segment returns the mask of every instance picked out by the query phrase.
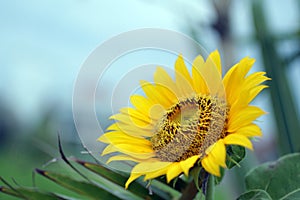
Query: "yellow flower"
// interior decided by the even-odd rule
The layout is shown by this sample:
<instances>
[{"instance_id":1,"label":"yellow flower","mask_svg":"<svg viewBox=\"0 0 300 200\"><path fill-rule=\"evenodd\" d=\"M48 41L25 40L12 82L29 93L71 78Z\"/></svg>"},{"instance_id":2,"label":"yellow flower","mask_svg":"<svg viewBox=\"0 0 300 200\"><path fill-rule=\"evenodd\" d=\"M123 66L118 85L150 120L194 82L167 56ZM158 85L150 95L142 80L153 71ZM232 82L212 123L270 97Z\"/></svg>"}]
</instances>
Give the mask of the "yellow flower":
<instances>
[{"instance_id":1,"label":"yellow flower","mask_svg":"<svg viewBox=\"0 0 300 200\"><path fill-rule=\"evenodd\" d=\"M192 64L191 76L186 67L183 58L179 56L175 64L175 80L172 79L162 67L158 67L154 75L154 84L146 81L141 81L141 86L146 96L136 95L131 96L130 100L133 106L122 108L118 114L110 118L116 120L98 140L108 144L101 155L117 152L121 153L113 156L107 161L126 160L133 161L137 163L133 168L130 176L125 185L126 189L130 183L141 176L144 176L144 180L149 180L165 174L168 182L183 173L187 176L190 169L197 164L202 166L207 172L216 176L220 176L220 167L226 168L226 145L238 145L252 149L252 144L249 138L262 135L260 129L253 121L265 113L261 109L249 104L267 85L259 85L268 79L263 71L247 75L255 60L247 57L232 67L222 80L221 63L219 51L215 51L208 56L206 61L199 55Z\"/></svg>"}]
</instances>

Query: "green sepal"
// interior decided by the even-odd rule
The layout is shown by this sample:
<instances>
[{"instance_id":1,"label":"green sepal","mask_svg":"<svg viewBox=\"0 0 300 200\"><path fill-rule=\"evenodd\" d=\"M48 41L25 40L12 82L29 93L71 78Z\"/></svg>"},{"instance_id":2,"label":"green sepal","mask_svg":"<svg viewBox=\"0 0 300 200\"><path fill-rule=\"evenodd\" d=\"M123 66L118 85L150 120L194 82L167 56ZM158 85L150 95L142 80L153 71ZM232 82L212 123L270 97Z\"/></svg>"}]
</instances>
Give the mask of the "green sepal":
<instances>
[{"instance_id":1,"label":"green sepal","mask_svg":"<svg viewBox=\"0 0 300 200\"><path fill-rule=\"evenodd\" d=\"M197 166L193 168L190 172L190 174L192 177L196 187L198 190L199 191L201 191L201 187L199 186L199 182L201 178L200 177L200 172L202 168L201 166ZM201 181L202 183L202 180Z\"/></svg>"},{"instance_id":2,"label":"green sepal","mask_svg":"<svg viewBox=\"0 0 300 200\"><path fill-rule=\"evenodd\" d=\"M237 145L231 145L227 147L227 151L226 164L228 169L230 169L235 166L239 166L238 163L240 163L244 158L246 154L245 148L241 146Z\"/></svg>"},{"instance_id":3,"label":"green sepal","mask_svg":"<svg viewBox=\"0 0 300 200\"><path fill-rule=\"evenodd\" d=\"M216 185L220 184L223 179L225 173L225 169L221 167L220 170L220 177L216 176L215 175L214 181L215 185Z\"/></svg>"},{"instance_id":4,"label":"green sepal","mask_svg":"<svg viewBox=\"0 0 300 200\"><path fill-rule=\"evenodd\" d=\"M176 186L177 181L178 182L179 177L177 177L173 179L172 183L172 187L175 188Z\"/></svg>"}]
</instances>

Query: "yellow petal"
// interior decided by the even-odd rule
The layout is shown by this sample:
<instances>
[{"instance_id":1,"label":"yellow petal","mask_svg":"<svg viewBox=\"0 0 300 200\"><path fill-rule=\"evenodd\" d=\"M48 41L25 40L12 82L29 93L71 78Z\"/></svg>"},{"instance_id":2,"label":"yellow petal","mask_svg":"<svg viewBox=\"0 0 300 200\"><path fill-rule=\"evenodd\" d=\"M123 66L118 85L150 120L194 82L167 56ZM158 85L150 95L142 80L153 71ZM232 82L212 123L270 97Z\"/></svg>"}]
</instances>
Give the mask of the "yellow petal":
<instances>
[{"instance_id":1,"label":"yellow petal","mask_svg":"<svg viewBox=\"0 0 300 200\"><path fill-rule=\"evenodd\" d=\"M160 108L163 106L161 106L157 103L155 103L149 99L139 95L132 95L130 99L131 102L139 112L144 113L142 114L149 116L147 117L153 120L152 123L156 123L154 122L160 119L164 112L164 108Z\"/></svg>"},{"instance_id":2,"label":"yellow petal","mask_svg":"<svg viewBox=\"0 0 300 200\"><path fill-rule=\"evenodd\" d=\"M239 62L239 63L232 67L226 74L223 80L224 85L226 90L226 97L229 104L230 105L232 105L237 98L239 97L245 78L246 74L248 73L255 61L256 60L247 57L243 59Z\"/></svg>"},{"instance_id":3,"label":"yellow petal","mask_svg":"<svg viewBox=\"0 0 300 200\"><path fill-rule=\"evenodd\" d=\"M145 126L143 127L138 127L132 123L124 124L126 123L117 122L111 125L107 128L107 131L120 131L132 136L139 137L151 137L153 134L152 129L154 128L152 127Z\"/></svg>"},{"instance_id":4,"label":"yellow petal","mask_svg":"<svg viewBox=\"0 0 300 200\"><path fill-rule=\"evenodd\" d=\"M165 70L161 67L157 67L157 69L154 75L154 82L157 84L161 85L165 87L177 97L175 98L182 96L182 95L177 87L175 83Z\"/></svg>"},{"instance_id":5,"label":"yellow petal","mask_svg":"<svg viewBox=\"0 0 300 200\"><path fill-rule=\"evenodd\" d=\"M231 105L231 108L234 109L238 110L242 109L242 108L247 106L262 90L268 87L269 86L263 85L258 85L260 86L256 86L253 88L248 90L244 90L240 93L240 97Z\"/></svg>"},{"instance_id":6,"label":"yellow petal","mask_svg":"<svg viewBox=\"0 0 300 200\"><path fill-rule=\"evenodd\" d=\"M247 106L242 108L236 109L230 108L229 115L229 120L228 122L229 126L233 123L240 119L240 117L244 116L243 121L244 121L249 118L251 120L247 120L247 122L250 122L254 120L258 117L262 115L266 113L265 112L257 106L247 105ZM257 116L255 119L254 116L251 115L253 115Z\"/></svg>"},{"instance_id":7,"label":"yellow petal","mask_svg":"<svg viewBox=\"0 0 300 200\"><path fill-rule=\"evenodd\" d=\"M193 156L189 158L185 159L187 160L180 161L180 165L182 169L182 170L187 177L190 169L190 168L194 166L195 162L199 159L199 155L194 155L196 156Z\"/></svg>"},{"instance_id":8,"label":"yellow petal","mask_svg":"<svg viewBox=\"0 0 300 200\"><path fill-rule=\"evenodd\" d=\"M184 64L183 65L179 64L176 61L175 72L175 80L176 87L178 90L178 94L177 98L184 98L189 97L195 93L194 89L193 88L193 83L189 74L184 71L188 71L187 70ZM182 66L185 69L181 69Z\"/></svg>"},{"instance_id":9,"label":"yellow petal","mask_svg":"<svg viewBox=\"0 0 300 200\"><path fill-rule=\"evenodd\" d=\"M219 164L214 163L214 162L211 156L208 155L204 157L201 162L202 167L209 173L216 176L220 176L220 169L218 165Z\"/></svg>"},{"instance_id":10,"label":"yellow petal","mask_svg":"<svg viewBox=\"0 0 300 200\"><path fill-rule=\"evenodd\" d=\"M99 141L107 144L110 143L109 139L107 139L105 135L107 134L104 134L100 136L97 140Z\"/></svg>"},{"instance_id":11,"label":"yellow petal","mask_svg":"<svg viewBox=\"0 0 300 200\"><path fill-rule=\"evenodd\" d=\"M153 179L166 174L167 173L167 169L170 167L168 166L165 167L160 169L156 171L146 173L144 178L145 182L147 180Z\"/></svg>"},{"instance_id":12,"label":"yellow petal","mask_svg":"<svg viewBox=\"0 0 300 200\"><path fill-rule=\"evenodd\" d=\"M265 81L270 80L271 80L271 79L263 75L267 74L264 72L256 72L246 77L245 82L243 86L245 88L253 88L253 87L258 85Z\"/></svg>"},{"instance_id":13,"label":"yellow petal","mask_svg":"<svg viewBox=\"0 0 300 200\"><path fill-rule=\"evenodd\" d=\"M258 86L257 86L253 88L249 91L247 102L248 101L249 104L260 92L264 89L269 87L265 85L260 85Z\"/></svg>"},{"instance_id":14,"label":"yellow petal","mask_svg":"<svg viewBox=\"0 0 300 200\"><path fill-rule=\"evenodd\" d=\"M225 91L223 86L222 77L218 68L214 60L211 59L215 57L215 56L211 55L213 56L209 56L204 65L200 66L199 71L200 69L200 74L202 74L205 81L210 94L213 96L217 96L220 98L224 98L225 94Z\"/></svg>"},{"instance_id":15,"label":"yellow petal","mask_svg":"<svg viewBox=\"0 0 300 200\"><path fill-rule=\"evenodd\" d=\"M117 149L114 145L108 145L102 152L101 156L103 156L111 153L116 152L118 151L118 147Z\"/></svg>"},{"instance_id":16,"label":"yellow petal","mask_svg":"<svg viewBox=\"0 0 300 200\"><path fill-rule=\"evenodd\" d=\"M229 69L225 75L223 79L223 83L226 89L227 94L228 92L228 91L230 84L231 80L230 80L234 73L236 73L237 68L239 65L239 63L236 64Z\"/></svg>"},{"instance_id":17,"label":"yellow petal","mask_svg":"<svg viewBox=\"0 0 300 200\"><path fill-rule=\"evenodd\" d=\"M130 144L126 143L128 144L115 144L114 146L120 150L120 151L124 152L141 153L152 153L153 151L152 147L150 145L146 145L140 144L139 143L134 145Z\"/></svg>"},{"instance_id":18,"label":"yellow petal","mask_svg":"<svg viewBox=\"0 0 300 200\"><path fill-rule=\"evenodd\" d=\"M119 144L123 143L125 144L129 144L129 143L134 145L135 144L150 146L151 146L152 143L148 140L144 138L136 137L131 136L119 131L115 131L111 132L107 132L105 135L105 141L107 141L107 140L112 144Z\"/></svg>"},{"instance_id":19,"label":"yellow petal","mask_svg":"<svg viewBox=\"0 0 300 200\"><path fill-rule=\"evenodd\" d=\"M135 108L139 111L143 113L148 116L149 115L149 111L150 109L153 105L153 104L150 100L143 96L139 95L133 95L130 97L130 101Z\"/></svg>"},{"instance_id":20,"label":"yellow petal","mask_svg":"<svg viewBox=\"0 0 300 200\"><path fill-rule=\"evenodd\" d=\"M152 119L150 119L148 114L146 115L143 113L134 108L129 107L125 107L120 109L120 113L122 113L122 114L130 116L133 119L131 120L136 120L144 122L148 124L150 124L152 121Z\"/></svg>"},{"instance_id":21,"label":"yellow petal","mask_svg":"<svg viewBox=\"0 0 300 200\"><path fill-rule=\"evenodd\" d=\"M156 83L155 87L156 89L163 97L168 103L167 107L171 107L172 105L178 101L178 99L174 91L171 91L168 87L161 84Z\"/></svg>"},{"instance_id":22,"label":"yellow petal","mask_svg":"<svg viewBox=\"0 0 300 200\"><path fill-rule=\"evenodd\" d=\"M118 152L129 155L130 156L139 159L146 159L154 157L155 155L151 147L146 147L140 145L120 144L115 145L109 144L102 152L102 156L105 155L116 152Z\"/></svg>"},{"instance_id":23,"label":"yellow petal","mask_svg":"<svg viewBox=\"0 0 300 200\"><path fill-rule=\"evenodd\" d=\"M239 145L247 148L252 150L253 149L251 141L245 136L238 134L230 134L224 138L224 143L228 145Z\"/></svg>"},{"instance_id":24,"label":"yellow petal","mask_svg":"<svg viewBox=\"0 0 300 200\"><path fill-rule=\"evenodd\" d=\"M176 177L177 177L183 172L181 166L179 162L175 162L168 168L166 176L167 177L167 181L168 183L173 179Z\"/></svg>"},{"instance_id":25,"label":"yellow petal","mask_svg":"<svg viewBox=\"0 0 300 200\"><path fill-rule=\"evenodd\" d=\"M244 79L241 79L239 85L236 85L235 88L235 95L237 96L233 96L231 101L230 104L231 105L237 104L238 105L241 103L250 103L257 95L262 89L266 87L267 86L260 86L258 85L267 80L269 80L271 79L265 76L264 77L265 72L257 72L248 76Z\"/></svg>"},{"instance_id":26,"label":"yellow petal","mask_svg":"<svg viewBox=\"0 0 300 200\"><path fill-rule=\"evenodd\" d=\"M209 147L210 151L207 151L206 154L209 154L214 157L215 160L217 164L225 168L226 166L226 149L225 145L223 141L223 139L219 139L215 144L214 143L210 149Z\"/></svg>"},{"instance_id":27,"label":"yellow petal","mask_svg":"<svg viewBox=\"0 0 300 200\"><path fill-rule=\"evenodd\" d=\"M141 86L144 92L151 102L153 102L153 104L157 104L161 105L165 108L168 108L169 104L167 100L158 92L154 85L146 81L141 80L140 83Z\"/></svg>"},{"instance_id":28,"label":"yellow petal","mask_svg":"<svg viewBox=\"0 0 300 200\"><path fill-rule=\"evenodd\" d=\"M140 173L131 173L130 176L125 185L125 189L127 189L130 183L137 179L138 178L144 174Z\"/></svg>"},{"instance_id":29,"label":"yellow petal","mask_svg":"<svg viewBox=\"0 0 300 200\"><path fill-rule=\"evenodd\" d=\"M221 77L222 73L222 71L221 60L220 55L218 51L219 50L216 50L214 51L209 55L208 60L209 62L213 62L212 65L214 65L217 69Z\"/></svg>"},{"instance_id":30,"label":"yellow petal","mask_svg":"<svg viewBox=\"0 0 300 200\"><path fill-rule=\"evenodd\" d=\"M180 74L182 77L183 78L187 81L189 85L192 85L192 80L190 75L188 71L184 62L184 60L182 55L179 55L177 60L176 61L175 65L175 69L179 76Z\"/></svg>"},{"instance_id":31,"label":"yellow petal","mask_svg":"<svg viewBox=\"0 0 300 200\"><path fill-rule=\"evenodd\" d=\"M118 121L120 122L127 123L131 123L135 124L135 126L139 127L143 127L149 125L149 124L151 121L152 120L147 121L147 117L142 118L138 118L135 116L131 116L127 114L122 113L118 113L118 114L113 115L108 119L113 119Z\"/></svg>"},{"instance_id":32,"label":"yellow petal","mask_svg":"<svg viewBox=\"0 0 300 200\"><path fill-rule=\"evenodd\" d=\"M256 119L262 115L266 113L265 112L259 108L255 106L249 106L239 111L236 110L231 112L230 110L229 114L228 129L227 131L229 132L233 132L242 127L251 123Z\"/></svg>"},{"instance_id":33,"label":"yellow petal","mask_svg":"<svg viewBox=\"0 0 300 200\"><path fill-rule=\"evenodd\" d=\"M113 161L131 161L139 163L140 162L146 162L144 161L152 162L159 161L155 158L149 158L143 159L139 159L126 155L115 155L117 156L113 156L108 159L107 164Z\"/></svg>"},{"instance_id":34,"label":"yellow petal","mask_svg":"<svg viewBox=\"0 0 300 200\"><path fill-rule=\"evenodd\" d=\"M201 74L200 69L204 64L204 60L203 60L202 56L198 56L198 58L197 56L193 62L192 73L193 80L193 84L194 90L195 90L197 94L209 94L209 90L208 89L205 81L203 77L205 75Z\"/></svg>"},{"instance_id":35,"label":"yellow petal","mask_svg":"<svg viewBox=\"0 0 300 200\"><path fill-rule=\"evenodd\" d=\"M156 172L156 171L164 169L172 164L171 162L164 162L159 161L155 162L145 162L139 163L133 167L135 168L132 169L132 173L141 173L146 174L152 172Z\"/></svg>"},{"instance_id":36,"label":"yellow petal","mask_svg":"<svg viewBox=\"0 0 300 200\"><path fill-rule=\"evenodd\" d=\"M234 134L238 134L248 137L262 136L262 133L260 127L255 124L252 124L245 126L237 130Z\"/></svg>"},{"instance_id":37,"label":"yellow petal","mask_svg":"<svg viewBox=\"0 0 300 200\"><path fill-rule=\"evenodd\" d=\"M150 120L149 118L145 119L144 118L149 116L147 115L145 115L145 114L138 111L137 109L129 107L124 107L119 110L122 114L137 118L138 119L147 120L148 123Z\"/></svg>"}]
</instances>

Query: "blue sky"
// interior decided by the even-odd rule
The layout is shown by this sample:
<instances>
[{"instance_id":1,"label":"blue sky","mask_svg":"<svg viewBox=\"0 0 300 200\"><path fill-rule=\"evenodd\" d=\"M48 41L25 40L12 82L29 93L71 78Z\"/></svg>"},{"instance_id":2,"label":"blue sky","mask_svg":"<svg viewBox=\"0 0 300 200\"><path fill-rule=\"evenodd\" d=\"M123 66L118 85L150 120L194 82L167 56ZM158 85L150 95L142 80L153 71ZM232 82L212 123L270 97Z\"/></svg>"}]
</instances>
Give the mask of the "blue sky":
<instances>
[{"instance_id":1,"label":"blue sky","mask_svg":"<svg viewBox=\"0 0 300 200\"><path fill-rule=\"evenodd\" d=\"M1 68L0 89L4 99L10 104L15 111L22 116L29 114L36 113L48 103L52 101L60 101L60 105L64 103L69 106L72 99L73 84L81 65L92 50L104 41L115 35L125 31L142 27L163 27L172 29L176 28L174 17L171 12L162 7L135 0L126 1L95 1L67 1L2 1L0 4L0 17L1 31L0 35L1 47L0 51L1 57L0 62Z\"/></svg>"},{"instance_id":2,"label":"blue sky","mask_svg":"<svg viewBox=\"0 0 300 200\"><path fill-rule=\"evenodd\" d=\"M1 98L16 112L21 120L33 120L39 116L47 105L54 102L71 110L72 95L74 82L82 64L91 52L101 43L117 34L134 29L147 27L156 28L165 28L185 32L187 19L189 23L198 23L197 18L206 25L215 17L208 0L199 2L195 0L189 1L177 0L171 7L168 0L164 3L157 1L132 0L120 1L73 0L57 1L49 0L41 1L37 0L25 1L0 1L0 64L1 68L0 81ZM267 10L271 25L278 32L293 29L299 25L295 21L299 16L293 6L294 1L290 0L283 3L275 4L270 1L265 1L268 3ZM236 12L232 12L233 18L233 28L234 34L241 38L251 34L251 26L249 2L233 1L232 8ZM237 60L247 55L258 58L257 66L261 66L261 62L255 47L238 48ZM219 48L218 44L211 32L203 30L204 38L204 46L211 50ZM298 71L290 73L291 75L299 73ZM280 9L280 13L274 12ZM289 15L283 15L286 11ZM26 117L30 114L31 118ZM287 45L287 49L291 46Z\"/></svg>"}]
</instances>

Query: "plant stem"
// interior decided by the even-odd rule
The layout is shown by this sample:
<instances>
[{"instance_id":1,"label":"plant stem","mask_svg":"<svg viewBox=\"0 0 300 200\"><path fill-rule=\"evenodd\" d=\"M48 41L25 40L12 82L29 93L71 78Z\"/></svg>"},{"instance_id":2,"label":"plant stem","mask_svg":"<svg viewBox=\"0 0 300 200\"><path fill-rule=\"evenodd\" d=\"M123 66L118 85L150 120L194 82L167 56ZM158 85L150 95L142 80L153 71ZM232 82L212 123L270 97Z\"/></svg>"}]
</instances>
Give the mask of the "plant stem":
<instances>
[{"instance_id":1,"label":"plant stem","mask_svg":"<svg viewBox=\"0 0 300 200\"><path fill-rule=\"evenodd\" d=\"M182 195L179 200L182 200L195 199L193 198L197 195L198 191L194 181L191 181L182 193Z\"/></svg>"},{"instance_id":2,"label":"plant stem","mask_svg":"<svg viewBox=\"0 0 300 200\"><path fill-rule=\"evenodd\" d=\"M206 191L205 200L213 200L214 198L214 177L213 175L209 175L207 186Z\"/></svg>"}]
</instances>

